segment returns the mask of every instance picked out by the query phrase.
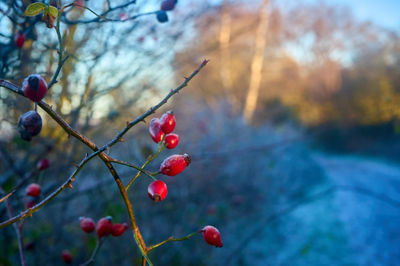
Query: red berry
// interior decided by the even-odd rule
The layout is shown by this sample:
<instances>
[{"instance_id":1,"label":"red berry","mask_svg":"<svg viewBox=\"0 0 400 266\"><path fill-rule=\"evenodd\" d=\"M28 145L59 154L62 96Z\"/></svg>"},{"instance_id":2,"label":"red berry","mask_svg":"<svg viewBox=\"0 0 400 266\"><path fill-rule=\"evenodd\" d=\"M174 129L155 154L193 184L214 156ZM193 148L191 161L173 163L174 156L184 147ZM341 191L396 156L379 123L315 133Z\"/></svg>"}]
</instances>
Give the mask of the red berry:
<instances>
[{"instance_id":1,"label":"red berry","mask_svg":"<svg viewBox=\"0 0 400 266\"><path fill-rule=\"evenodd\" d=\"M164 133L162 130L161 132L160 121L158 118L154 118L150 120L149 132L152 138L155 143L159 143L162 139L163 135L164 137Z\"/></svg>"},{"instance_id":2,"label":"red berry","mask_svg":"<svg viewBox=\"0 0 400 266\"><path fill-rule=\"evenodd\" d=\"M171 133L169 134L167 134L164 141L164 145L169 149L174 149L179 143L179 136L177 134Z\"/></svg>"},{"instance_id":3,"label":"red berry","mask_svg":"<svg viewBox=\"0 0 400 266\"><path fill-rule=\"evenodd\" d=\"M221 240L220 233L217 228L216 228L213 226L207 225L209 226L205 226L202 230L203 237L206 243L210 244L208 245L213 245L217 247L222 247L223 245L222 241Z\"/></svg>"},{"instance_id":4,"label":"red berry","mask_svg":"<svg viewBox=\"0 0 400 266\"><path fill-rule=\"evenodd\" d=\"M64 262L67 264L71 264L72 260L72 257L69 251L70 250L64 250L62 253L62 257Z\"/></svg>"},{"instance_id":5,"label":"red berry","mask_svg":"<svg viewBox=\"0 0 400 266\"><path fill-rule=\"evenodd\" d=\"M35 201L33 200L29 200L26 205L26 208L29 209L31 208L35 205Z\"/></svg>"},{"instance_id":6,"label":"red berry","mask_svg":"<svg viewBox=\"0 0 400 266\"><path fill-rule=\"evenodd\" d=\"M191 160L188 154L183 154L185 155L174 155L170 156L163 161L160 167L160 172L165 175L172 176L174 176L182 172L185 168L187 166L190 164Z\"/></svg>"},{"instance_id":7,"label":"red berry","mask_svg":"<svg viewBox=\"0 0 400 266\"><path fill-rule=\"evenodd\" d=\"M153 201L158 202L164 200L168 193L167 185L162 181L158 180L153 182L148 186L148 195Z\"/></svg>"},{"instance_id":8,"label":"red berry","mask_svg":"<svg viewBox=\"0 0 400 266\"><path fill-rule=\"evenodd\" d=\"M33 197L37 197L39 196L41 192L41 188L40 185L33 183L29 185L26 189L26 195L32 196Z\"/></svg>"},{"instance_id":9,"label":"red berry","mask_svg":"<svg viewBox=\"0 0 400 266\"><path fill-rule=\"evenodd\" d=\"M95 229L96 226L94 221L90 218L82 217L80 219L80 225L82 230L87 233L92 233Z\"/></svg>"},{"instance_id":10,"label":"red berry","mask_svg":"<svg viewBox=\"0 0 400 266\"><path fill-rule=\"evenodd\" d=\"M129 19L129 18L128 14L127 14L123 12L121 14L120 12L120 16L119 14L121 21L125 21Z\"/></svg>"},{"instance_id":11,"label":"red berry","mask_svg":"<svg viewBox=\"0 0 400 266\"><path fill-rule=\"evenodd\" d=\"M160 119L160 123L161 129L165 134L169 134L170 133L175 129L175 125L176 123L175 118L172 112L170 111L166 113L162 115L162 116Z\"/></svg>"},{"instance_id":12,"label":"red berry","mask_svg":"<svg viewBox=\"0 0 400 266\"><path fill-rule=\"evenodd\" d=\"M161 5L160 9L166 11L170 11L174 9L175 5L175 0L164 0L161 4Z\"/></svg>"},{"instance_id":13,"label":"red berry","mask_svg":"<svg viewBox=\"0 0 400 266\"><path fill-rule=\"evenodd\" d=\"M18 131L20 134L22 139L29 141L33 138L32 137L37 135L40 133L42 126L42 120L39 114L35 111L30 111L20 116L18 123Z\"/></svg>"},{"instance_id":14,"label":"red berry","mask_svg":"<svg viewBox=\"0 0 400 266\"><path fill-rule=\"evenodd\" d=\"M125 223L121 224L113 224L111 234L116 237L120 236L125 232L128 227L129 226Z\"/></svg>"},{"instance_id":15,"label":"red berry","mask_svg":"<svg viewBox=\"0 0 400 266\"><path fill-rule=\"evenodd\" d=\"M16 46L19 48L23 47L24 44L26 39L25 34L21 32L19 32L19 33L15 35L14 41Z\"/></svg>"},{"instance_id":16,"label":"red berry","mask_svg":"<svg viewBox=\"0 0 400 266\"><path fill-rule=\"evenodd\" d=\"M215 214L217 210L215 205L209 205L207 208L207 214L209 215L213 215Z\"/></svg>"},{"instance_id":17,"label":"red berry","mask_svg":"<svg viewBox=\"0 0 400 266\"><path fill-rule=\"evenodd\" d=\"M112 218L109 216L100 219L97 224L96 231L97 229L97 234L99 238L109 235L112 231Z\"/></svg>"},{"instance_id":18,"label":"red berry","mask_svg":"<svg viewBox=\"0 0 400 266\"><path fill-rule=\"evenodd\" d=\"M46 94L47 90L47 84L43 77L37 74L32 74L27 77L24 80L22 87L24 94L26 97L35 102L38 102L42 100Z\"/></svg>"},{"instance_id":19,"label":"red berry","mask_svg":"<svg viewBox=\"0 0 400 266\"><path fill-rule=\"evenodd\" d=\"M42 170L44 170L48 168L49 166L49 160L45 158L40 160L39 160L37 164L37 169L41 171Z\"/></svg>"}]
</instances>

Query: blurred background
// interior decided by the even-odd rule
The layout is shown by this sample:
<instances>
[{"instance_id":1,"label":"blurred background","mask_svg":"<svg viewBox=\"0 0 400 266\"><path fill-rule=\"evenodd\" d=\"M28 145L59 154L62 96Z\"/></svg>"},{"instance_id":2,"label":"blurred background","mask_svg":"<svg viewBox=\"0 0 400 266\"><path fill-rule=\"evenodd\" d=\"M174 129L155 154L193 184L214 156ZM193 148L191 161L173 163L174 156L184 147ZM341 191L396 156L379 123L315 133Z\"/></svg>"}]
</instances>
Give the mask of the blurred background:
<instances>
[{"instance_id":1,"label":"blurred background","mask_svg":"<svg viewBox=\"0 0 400 266\"><path fill-rule=\"evenodd\" d=\"M169 22L160 24L154 14L131 19L133 15L160 10L160 0L140 1L125 5L128 1L81 1L99 14L109 10L108 2L115 8L105 16L120 21L100 23L93 14L82 8L71 9L61 18L66 50L70 57L62 69L59 81L44 99L72 126L102 146L129 122L158 102L172 89L176 87L205 59L211 60L193 81L153 116L160 117L166 110L173 110L177 120L176 132L180 137L180 145L174 150L163 151L147 168L156 172L162 160L172 154L190 153L193 163L177 177L160 177L168 184L169 194L163 202L153 203L147 196L148 177L142 175L128 191L146 244L154 244L172 236L181 237L210 223L220 230L225 247L218 249L205 244L200 235L184 242L169 243L149 253L155 265L400 265L400 14L400 2L396 0L325 0L275 0L245 1L223 0L195 1L179 0L174 10L168 12ZM74 266L88 259L95 245L95 236L86 234L79 228L79 216L87 216L97 220L110 214L115 222L128 222L128 215L112 177L99 159L93 159L78 175L72 190L66 190L24 223L23 235L28 265L62 265L61 251L67 248L72 252ZM43 122L42 133L30 142L23 141L17 131L18 116L32 109L31 102L2 88L0 92L0 183L3 196L23 181L23 186L8 200L16 214L26 208L25 186L34 182L42 185L42 199L68 178L74 167L89 150L62 130L49 116L39 109ZM0 0L0 77L20 85L27 75L38 72L49 82L58 64L56 32L41 22L40 17L26 18L22 14L30 0ZM140 165L158 149L148 134L148 123L142 123L125 135L125 142L115 145L110 151L111 156ZM129 233L119 238L108 237L97 257L95 265L138 265L141 257ZM0 233L0 265L19 265L18 242L12 225ZM137 173L131 168L117 167L125 185ZM14 37L20 29L26 34L26 41L21 50L14 46ZM34 171L37 161L48 157L51 167L39 173ZM4 201L0 206L1 221L9 219Z\"/></svg>"}]
</instances>

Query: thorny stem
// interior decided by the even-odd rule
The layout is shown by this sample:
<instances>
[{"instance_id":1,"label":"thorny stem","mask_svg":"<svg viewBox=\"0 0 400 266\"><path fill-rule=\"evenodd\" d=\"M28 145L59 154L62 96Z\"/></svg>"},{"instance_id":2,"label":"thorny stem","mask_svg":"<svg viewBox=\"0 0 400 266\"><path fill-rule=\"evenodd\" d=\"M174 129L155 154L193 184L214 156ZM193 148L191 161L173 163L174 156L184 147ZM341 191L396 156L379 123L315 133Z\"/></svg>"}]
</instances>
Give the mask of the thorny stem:
<instances>
[{"instance_id":1,"label":"thorny stem","mask_svg":"<svg viewBox=\"0 0 400 266\"><path fill-rule=\"evenodd\" d=\"M118 142L120 142L123 136L134 126L152 114L163 105L175 94L188 85L189 81L209 62L205 59L200 65L189 77L185 79L183 83L176 88L170 91L164 99L131 122L127 124L127 126L110 141L105 145L99 149L96 144L79 132L75 130L57 113L52 108L52 107L43 101L41 101L37 104L65 130L70 135L71 135L93 150L94 152L82 160L73 173L64 183L43 200L31 208L1 223L0 224L0 229L10 224L12 224L28 216L30 216L48 203L59 194L67 187L72 187L72 183L79 172L87 162L98 155L103 161L114 178L128 211L132 227L134 238L139 248L142 255L150 266L153 266L147 255L147 248L137 225L130 200L118 174L112 165L109 157L103 152L108 149L109 149ZM17 86L10 82L0 79L0 87L3 87L13 92L24 96L23 92L20 87Z\"/></svg>"}]
</instances>

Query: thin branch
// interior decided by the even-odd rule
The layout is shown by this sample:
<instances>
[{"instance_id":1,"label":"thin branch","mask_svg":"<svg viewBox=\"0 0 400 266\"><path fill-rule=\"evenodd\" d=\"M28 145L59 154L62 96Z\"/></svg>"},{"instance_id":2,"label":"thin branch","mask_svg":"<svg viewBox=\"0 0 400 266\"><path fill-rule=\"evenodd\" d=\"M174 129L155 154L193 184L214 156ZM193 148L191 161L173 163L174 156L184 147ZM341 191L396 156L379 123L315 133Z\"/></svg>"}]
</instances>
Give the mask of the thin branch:
<instances>
[{"instance_id":1,"label":"thin branch","mask_svg":"<svg viewBox=\"0 0 400 266\"><path fill-rule=\"evenodd\" d=\"M96 256L101 246L104 241L104 238L97 238L95 249L93 251L91 256L87 261L80 265L81 266L86 266L92 264L90 263L94 263L95 259Z\"/></svg>"},{"instance_id":2,"label":"thin branch","mask_svg":"<svg viewBox=\"0 0 400 266\"><path fill-rule=\"evenodd\" d=\"M158 180L148 171L144 170L144 169L137 166L133 164L120 160L109 157L109 161L113 163L114 163L127 166L135 169L143 173L154 180Z\"/></svg>"},{"instance_id":3,"label":"thin branch","mask_svg":"<svg viewBox=\"0 0 400 266\"><path fill-rule=\"evenodd\" d=\"M68 187L72 187L72 183L74 182L75 178L77 175L81 170L85 164L100 153L100 151L98 151L93 153L89 156L83 159L80 163L77 168L65 182L59 187L44 199L40 202L31 208L30 208L11 218L1 223L0 224L0 228L2 228L6 226L14 223L29 216L32 216L32 214L40 209L45 205L48 203L65 189Z\"/></svg>"},{"instance_id":4,"label":"thin branch","mask_svg":"<svg viewBox=\"0 0 400 266\"><path fill-rule=\"evenodd\" d=\"M22 234L22 224L20 225L14 223L13 226L14 229L16 233L18 242L18 247L20 258L21 264L22 266L26 266L26 258L24 248L24 246ZM9 200L7 200L6 203L7 212L10 218L13 217L13 212L11 204Z\"/></svg>"},{"instance_id":5,"label":"thin branch","mask_svg":"<svg viewBox=\"0 0 400 266\"><path fill-rule=\"evenodd\" d=\"M57 78L59 74L64 63L65 63L69 56L66 56L63 60L63 54L64 50L63 43L63 39L61 35L60 28L60 23L61 15L60 13L57 17L57 23L55 29L56 31L59 44L59 50L58 52L59 56L58 61L58 65L56 70L49 84L48 85L48 89L49 89L57 82ZM60 0L57 0L57 6L60 6Z\"/></svg>"},{"instance_id":6,"label":"thin branch","mask_svg":"<svg viewBox=\"0 0 400 266\"><path fill-rule=\"evenodd\" d=\"M147 248L147 252L151 251L151 250L160 246L166 243L171 242L178 241L182 241L190 239L193 236L201 232L202 231L196 231L184 237L178 238L173 238L172 236L169 238L161 242L154 245L150 246Z\"/></svg>"},{"instance_id":7,"label":"thin branch","mask_svg":"<svg viewBox=\"0 0 400 266\"><path fill-rule=\"evenodd\" d=\"M120 132L109 142L104 146L111 147L120 141L122 138L132 127L141 122L144 122L146 118L152 114L162 106L167 103L168 100L175 94L179 93L182 89L188 85L189 81L193 79L208 62L208 60L204 60L200 65L190 76L185 79L183 83L176 88L172 90L168 93L166 97L157 104L150 108L144 113L131 122L127 124L127 126Z\"/></svg>"},{"instance_id":8,"label":"thin branch","mask_svg":"<svg viewBox=\"0 0 400 266\"><path fill-rule=\"evenodd\" d=\"M146 162L144 163L140 169L142 169L143 170L152 160L158 156L165 147L162 143L163 143L165 136L166 135L164 135L159 145L157 153L156 153L148 158ZM130 180L126 187L126 191L128 191L129 188L137 178L141 175L141 171L138 171L138 172L135 177ZM152 174L152 176L156 175L157 174Z\"/></svg>"}]
</instances>

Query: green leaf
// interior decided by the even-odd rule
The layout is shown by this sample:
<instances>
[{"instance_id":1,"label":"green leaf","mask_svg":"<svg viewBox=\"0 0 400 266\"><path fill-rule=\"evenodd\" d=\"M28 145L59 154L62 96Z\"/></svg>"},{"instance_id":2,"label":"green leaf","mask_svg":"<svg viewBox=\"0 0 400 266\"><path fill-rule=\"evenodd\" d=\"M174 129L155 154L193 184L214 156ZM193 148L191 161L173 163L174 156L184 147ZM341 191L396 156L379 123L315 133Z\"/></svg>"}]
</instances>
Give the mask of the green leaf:
<instances>
[{"instance_id":1,"label":"green leaf","mask_svg":"<svg viewBox=\"0 0 400 266\"><path fill-rule=\"evenodd\" d=\"M56 17L58 16L58 12L57 8L53 7L54 6L49 6L48 12L51 16Z\"/></svg>"},{"instance_id":2,"label":"green leaf","mask_svg":"<svg viewBox=\"0 0 400 266\"><path fill-rule=\"evenodd\" d=\"M42 3L36 2L38 3L33 3L28 6L24 13L25 16L35 16L41 13L42 13L46 6L44 3Z\"/></svg>"}]
</instances>

